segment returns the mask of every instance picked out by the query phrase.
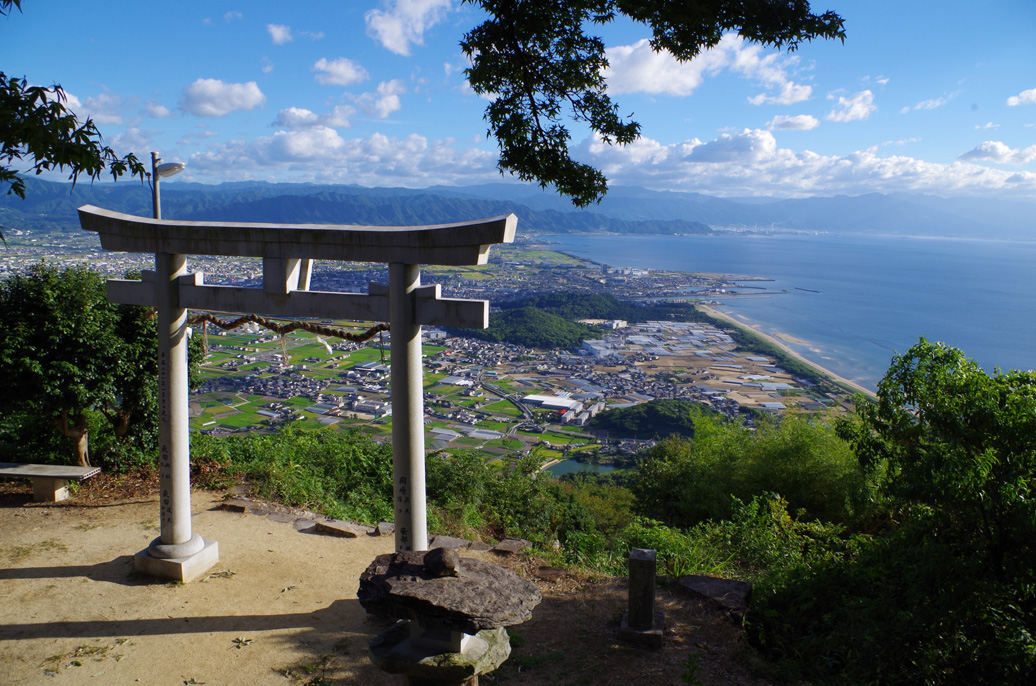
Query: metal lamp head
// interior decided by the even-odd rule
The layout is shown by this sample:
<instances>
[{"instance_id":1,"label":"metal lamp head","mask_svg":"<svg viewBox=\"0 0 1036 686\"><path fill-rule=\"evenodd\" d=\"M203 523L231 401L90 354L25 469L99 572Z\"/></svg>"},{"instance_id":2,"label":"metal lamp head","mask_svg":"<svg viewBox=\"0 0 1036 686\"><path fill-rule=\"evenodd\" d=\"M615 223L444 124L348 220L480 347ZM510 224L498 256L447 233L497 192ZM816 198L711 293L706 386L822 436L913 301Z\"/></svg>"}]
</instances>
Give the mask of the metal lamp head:
<instances>
[{"instance_id":1,"label":"metal lamp head","mask_svg":"<svg viewBox=\"0 0 1036 686\"><path fill-rule=\"evenodd\" d=\"M154 173L159 177L167 177L175 175L185 170L186 164L182 162L170 162L161 164L155 167Z\"/></svg>"}]
</instances>

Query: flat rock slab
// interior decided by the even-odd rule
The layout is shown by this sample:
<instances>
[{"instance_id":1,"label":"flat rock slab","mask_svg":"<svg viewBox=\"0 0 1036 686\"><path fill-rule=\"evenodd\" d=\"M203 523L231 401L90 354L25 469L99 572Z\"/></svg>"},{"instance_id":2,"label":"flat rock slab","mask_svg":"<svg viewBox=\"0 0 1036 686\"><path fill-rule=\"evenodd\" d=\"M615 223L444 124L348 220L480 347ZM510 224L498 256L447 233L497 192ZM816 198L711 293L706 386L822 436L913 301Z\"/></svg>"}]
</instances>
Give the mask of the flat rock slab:
<instances>
[{"instance_id":1,"label":"flat rock slab","mask_svg":"<svg viewBox=\"0 0 1036 686\"><path fill-rule=\"evenodd\" d=\"M431 548L464 549L470 547L471 541L448 536L438 535L433 537L429 547Z\"/></svg>"},{"instance_id":2,"label":"flat rock slab","mask_svg":"<svg viewBox=\"0 0 1036 686\"><path fill-rule=\"evenodd\" d=\"M538 578L544 581L553 582L557 581L568 573L565 568L557 567L541 566L532 573Z\"/></svg>"},{"instance_id":3,"label":"flat rock slab","mask_svg":"<svg viewBox=\"0 0 1036 686\"><path fill-rule=\"evenodd\" d=\"M503 554L513 554L517 553L531 545L529 541L523 539L509 538L505 538L492 548L493 552Z\"/></svg>"},{"instance_id":4,"label":"flat rock slab","mask_svg":"<svg viewBox=\"0 0 1036 686\"><path fill-rule=\"evenodd\" d=\"M541 600L540 592L534 584L497 565L472 558L462 558L455 575L437 576L424 564L424 552L407 551L391 554L379 555L361 575L358 599L367 611L378 616L390 618L415 618L424 628L447 629L473 634L480 631L519 624L529 619L533 609Z\"/></svg>"},{"instance_id":5,"label":"flat rock slab","mask_svg":"<svg viewBox=\"0 0 1036 686\"><path fill-rule=\"evenodd\" d=\"M219 508L226 511L242 513L250 511L250 510L258 505L255 502L243 499L234 498L223 501L219 504Z\"/></svg>"},{"instance_id":6,"label":"flat rock slab","mask_svg":"<svg viewBox=\"0 0 1036 686\"><path fill-rule=\"evenodd\" d=\"M713 601L725 609L739 616L743 615L752 589L751 584L740 581L702 575L689 575L680 578L678 582L679 587L692 594Z\"/></svg>"},{"instance_id":7,"label":"flat rock slab","mask_svg":"<svg viewBox=\"0 0 1036 686\"><path fill-rule=\"evenodd\" d=\"M334 536L350 538L357 538L368 534L368 528L356 524L336 520L322 521L318 520L315 525L311 530L317 533Z\"/></svg>"},{"instance_id":8,"label":"flat rock slab","mask_svg":"<svg viewBox=\"0 0 1036 686\"><path fill-rule=\"evenodd\" d=\"M379 522L377 526L374 529L373 535L382 536L392 535L395 531L395 527L394 523L388 522Z\"/></svg>"}]
</instances>

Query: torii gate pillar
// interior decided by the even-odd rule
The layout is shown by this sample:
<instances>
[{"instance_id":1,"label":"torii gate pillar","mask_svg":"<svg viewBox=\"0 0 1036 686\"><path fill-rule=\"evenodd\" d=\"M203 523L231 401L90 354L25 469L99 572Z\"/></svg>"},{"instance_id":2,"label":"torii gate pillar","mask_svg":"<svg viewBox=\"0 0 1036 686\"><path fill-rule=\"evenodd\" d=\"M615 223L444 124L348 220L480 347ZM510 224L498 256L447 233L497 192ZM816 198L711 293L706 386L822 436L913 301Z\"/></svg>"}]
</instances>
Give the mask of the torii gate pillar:
<instances>
[{"instance_id":1,"label":"torii gate pillar","mask_svg":"<svg viewBox=\"0 0 1036 686\"><path fill-rule=\"evenodd\" d=\"M137 570L186 582L197 577L218 561L218 545L191 532L188 414L187 309L224 313L247 312L274 317L352 319L390 322L393 423L393 477L397 551L428 549L425 480L423 380L421 325L479 328L488 327L488 301L441 298L439 286L421 287L420 264L463 266L486 264L491 245L513 242L518 219L513 215L453 224L405 227L171 221L138 217L86 206L79 208L81 227L99 233L103 249L155 254L156 270L144 273L140 281L108 280L108 297L113 302L157 307L159 330L159 373L161 536L134 558ZM389 285L371 283L368 294L309 291L311 259L378 262L389 265ZM263 287L245 288L204 284L203 273L187 273L186 254L260 257L263 261Z\"/></svg>"},{"instance_id":2,"label":"torii gate pillar","mask_svg":"<svg viewBox=\"0 0 1036 686\"><path fill-rule=\"evenodd\" d=\"M423 378L421 327L415 320L415 296L420 284L420 265L393 263L389 265L389 300L391 341L391 381L393 404L393 468L395 527L396 550L428 550L426 511L424 430ZM400 406L403 411L397 414L395 409Z\"/></svg>"}]
</instances>

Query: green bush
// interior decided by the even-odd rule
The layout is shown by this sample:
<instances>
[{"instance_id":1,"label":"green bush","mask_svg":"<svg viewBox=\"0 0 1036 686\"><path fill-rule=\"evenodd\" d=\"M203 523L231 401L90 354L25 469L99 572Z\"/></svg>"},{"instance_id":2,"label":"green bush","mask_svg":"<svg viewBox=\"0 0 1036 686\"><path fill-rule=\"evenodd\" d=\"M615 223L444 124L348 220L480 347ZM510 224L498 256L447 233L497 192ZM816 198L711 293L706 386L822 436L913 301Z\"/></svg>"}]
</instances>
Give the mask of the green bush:
<instances>
[{"instance_id":1,"label":"green bush","mask_svg":"<svg viewBox=\"0 0 1036 686\"><path fill-rule=\"evenodd\" d=\"M755 431L739 423L719 421L708 417L699 418L694 439L671 436L641 454L634 490L644 514L675 526L690 527L707 520L729 519L732 515L732 497L745 503L764 493L777 493L787 501L789 510L802 513L799 517L839 523L855 522L868 515L873 498L873 489L847 443L838 437L830 422L791 415L761 423Z\"/></svg>"},{"instance_id":2,"label":"green bush","mask_svg":"<svg viewBox=\"0 0 1036 686\"><path fill-rule=\"evenodd\" d=\"M468 450L453 455L442 454L429 457L427 464L428 501L441 510L443 523L483 522L477 533L490 538L521 537L547 547L574 531L594 532L595 527L587 508L578 502L572 484L563 484L549 475L538 472L539 460L534 457L520 459L500 469L489 466L486 455Z\"/></svg>"},{"instance_id":3,"label":"green bush","mask_svg":"<svg viewBox=\"0 0 1036 686\"><path fill-rule=\"evenodd\" d=\"M853 445L859 459L877 481L892 517L881 537L861 546L856 556L779 570L757 585L747 625L749 639L769 659L777 661L791 677L836 684L1036 684L1036 440L1036 373L1020 372L987 374L958 350L924 340L896 359L879 386L877 403L859 403L857 413L839 422L838 432Z\"/></svg>"},{"instance_id":4,"label":"green bush","mask_svg":"<svg viewBox=\"0 0 1036 686\"><path fill-rule=\"evenodd\" d=\"M845 559L851 556L865 539L847 534L845 527L835 524L797 519L788 512L788 502L775 494L765 494L745 503L733 497L731 519L706 522L695 528L694 533L728 556L730 571L750 580L799 568L808 568L818 564Z\"/></svg>"},{"instance_id":5,"label":"green bush","mask_svg":"<svg viewBox=\"0 0 1036 686\"><path fill-rule=\"evenodd\" d=\"M376 443L367 436L354 432L338 433L332 429L306 430L290 426L276 434L264 435L252 433L217 439L203 435L192 435L191 457L196 463L210 461L242 475L250 481L264 497L276 498L289 505L316 510L334 517L370 523L392 519L392 447Z\"/></svg>"},{"instance_id":6,"label":"green bush","mask_svg":"<svg viewBox=\"0 0 1036 686\"><path fill-rule=\"evenodd\" d=\"M790 680L806 679L819 684L877 684L911 686L915 684L966 684L970 686L1036 683L1036 624L1033 613L1036 603L1036 586L1029 584L1013 590L983 574L981 560L961 556L927 532L913 527L864 547L858 556L847 561L826 561L812 567L803 566L772 575L754 586L752 605L745 621L748 640Z\"/></svg>"}]
</instances>

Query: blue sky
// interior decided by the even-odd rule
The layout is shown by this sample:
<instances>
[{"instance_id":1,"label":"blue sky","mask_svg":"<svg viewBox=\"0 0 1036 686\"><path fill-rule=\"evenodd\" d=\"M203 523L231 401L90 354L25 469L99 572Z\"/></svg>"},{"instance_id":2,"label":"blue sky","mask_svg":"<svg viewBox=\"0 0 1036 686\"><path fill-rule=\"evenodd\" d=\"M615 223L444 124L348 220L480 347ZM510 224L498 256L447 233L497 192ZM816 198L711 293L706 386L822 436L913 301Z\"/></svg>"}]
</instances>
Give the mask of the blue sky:
<instances>
[{"instance_id":1,"label":"blue sky","mask_svg":"<svg viewBox=\"0 0 1036 686\"><path fill-rule=\"evenodd\" d=\"M78 114L93 117L110 145L143 158L155 149L167 160L187 161L189 170L175 179L207 183L254 180L420 187L500 181L494 141L487 139L482 114L486 103L467 88L459 38L479 21L478 11L455 0L378 0L347 2L148 2L117 0L95 3L25 0L23 12L0 19L0 69L40 85L62 84ZM576 128L572 145L579 159L603 168L612 183L731 196L800 196L915 191L947 196L974 195L1036 199L1036 0L834 0L813 3L814 11L834 10L846 18L847 41L809 43L793 54L748 45L729 35L717 48L684 65L650 51L644 26L620 22L598 29L609 49L609 88L622 109L642 123L643 139L625 148L609 148Z\"/></svg>"}]
</instances>

